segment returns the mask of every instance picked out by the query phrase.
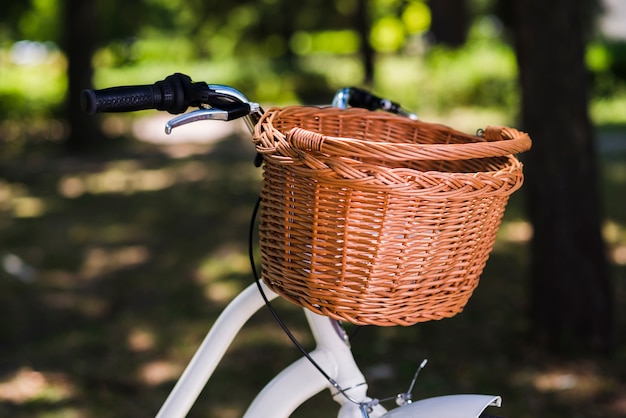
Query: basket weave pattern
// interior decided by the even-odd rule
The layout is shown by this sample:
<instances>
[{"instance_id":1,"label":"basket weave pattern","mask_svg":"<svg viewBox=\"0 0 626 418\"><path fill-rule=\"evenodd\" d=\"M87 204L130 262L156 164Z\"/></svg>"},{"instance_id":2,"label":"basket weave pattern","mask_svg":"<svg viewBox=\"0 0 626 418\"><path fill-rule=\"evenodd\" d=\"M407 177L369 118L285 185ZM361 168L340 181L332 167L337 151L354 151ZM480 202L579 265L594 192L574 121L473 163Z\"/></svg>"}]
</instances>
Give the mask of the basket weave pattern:
<instances>
[{"instance_id":1,"label":"basket weave pattern","mask_svg":"<svg viewBox=\"0 0 626 418\"><path fill-rule=\"evenodd\" d=\"M490 252L509 196L523 184L522 165L512 154L526 150L531 146L527 135L510 128L487 128L483 137L467 135L442 126L359 109L342 110L330 108L289 107L269 110L256 127L254 137L256 149L265 157L259 232L264 281L270 288L292 302L323 315L360 325L406 325L453 316L462 310L476 287Z\"/></svg>"}]
</instances>

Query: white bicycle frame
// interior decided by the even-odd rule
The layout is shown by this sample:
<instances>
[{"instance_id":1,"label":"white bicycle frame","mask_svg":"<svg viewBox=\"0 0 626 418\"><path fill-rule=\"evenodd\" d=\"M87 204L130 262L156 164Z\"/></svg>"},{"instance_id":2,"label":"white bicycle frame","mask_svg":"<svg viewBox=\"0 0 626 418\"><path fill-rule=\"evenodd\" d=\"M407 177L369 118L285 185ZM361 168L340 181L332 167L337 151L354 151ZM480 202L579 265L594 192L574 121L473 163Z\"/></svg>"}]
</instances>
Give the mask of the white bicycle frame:
<instances>
[{"instance_id":1,"label":"white bicycle frame","mask_svg":"<svg viewBox=\"0 0 626 418\"><path fill-rule=\"evenodd\" d=\"M501 400L499 396L485 395L453 395L430 398L413 402L400 394L400 407L388 411L374 399L367 397L367 383L352 354L347 337L338 322L303 309L317 346L309 355L319 368L315 367L309 358L302 357L281 372L258 394L245 413L243 418L288 418L293 411L307 400L324 389L330 389L332 398L340 404L338 418L477 418L489 406L500 406ZM217 319L158 413L156 418L182 418L186 416L237 334L245 324L266 303L260 289L270 301L279 296L261 282L261 289L256 284L252 284L233 299ZM166 133L171 132L174 127L201 120L228 120L228 112L214 108L196 110L173 119L166 126ZM251 114L245 119L249 128L253 129L260 111L258 104L250 102L238 91L227 86L211 85L212 89L251 105ZM345 108L348 102L347 90L340 91L333 102L333 106Z\"/></svg>"},{"instance_id":2,"label":"white bicycle frame","mask_svg":"<svg viewBox=\"0 0 626 418\"><path fill-rule=\"evenodd\" d=\"M307 358L303 357L279 373L257 396L244 414L244 418L287 418L301 404L324 389L330 389L334 400L340 404L338 418L433 418L476 418L489 406L500 406L501 400L499 396L483 395L455 395L432 398L413 402L388 412L380 405L367 396L367 384L355 361L345 335L337 322L304 309L305 314L317 345L310 355L321 368L332 378L336 385L327 380L312 364ZM186 416L235 337L247 321L266 304L256 284L252 284L231 301L219 317L207 335L158 413L156 418L182 418ZM279 296L262 284L267 299L271 300ZM343 388L343 394L338 391L338 387Z\"/></svg>"}]
</instances>

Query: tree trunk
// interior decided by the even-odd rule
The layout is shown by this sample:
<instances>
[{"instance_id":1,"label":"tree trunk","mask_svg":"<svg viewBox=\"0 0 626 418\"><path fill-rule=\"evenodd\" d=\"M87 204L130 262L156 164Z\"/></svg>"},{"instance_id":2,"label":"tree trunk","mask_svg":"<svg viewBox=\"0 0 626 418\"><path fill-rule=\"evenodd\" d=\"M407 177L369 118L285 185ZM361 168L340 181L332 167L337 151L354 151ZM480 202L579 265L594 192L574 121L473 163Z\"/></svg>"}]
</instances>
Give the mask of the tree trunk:
<instances>
[{"instance_id":1,"label":"tree trunk","mask_svg":"<svg viewBox=\"0 0 626 418\"><path fill-rule=\"evenodd\" d=\"M467 9L466 0L433 0L428 3L431 10L431 24L430 33L432 36L435 44L443 45L455 48L463 46L467 39L467 32L469 28L469 15Z\"/></svg>"},{"instance_id":2,"label":"tree trunk","mask_svg":"<svg viewBox=\"0 0 626 418\"><path fill-rule=\"evenodd\" d=\"M532 331L540 343L562 353L569 351L603 351L610 348L612 341L613 298L602 235L594 133L588 113L588 75L585 68L584 57L586 42L593 15L593 1L552 0L520 0L515 3L516 44L522 92L522 117L524 127L533 139L533 150L527 154L525 167L530 219L534 228L534 237L531 246L531 311Z\"/></svg>"},{"instance_id":3,"label":"tree trunk","mask_svg":"<svg viewBox=\"0 0 626 418\"><path fill-rule=\"evenodd\" d=\"M364 70L364 84L370 87L373 85L375 69L374 64L375 54L369 38L371 24L368 9L368 0L358 0L357 4L356 19L356 26L360 41L360 48L361 58Z\"/></svg>"},{"instance_id":4,"label":"tree trunk","mask_svg":"<svg viewBox=\"0 0 626 418\"><path fill-rule=\"evenodd\" d=\"M96 47L96 0L64 0L64 47L68 60L68 85L65 110L65 115L70 127L70 133L66 141L67 148L71 152L85 152L104 140L94 117L89 117L81 110L79 98L81 90L92 87L93 70L91 60Z\"/></svg>"}]
</instances>

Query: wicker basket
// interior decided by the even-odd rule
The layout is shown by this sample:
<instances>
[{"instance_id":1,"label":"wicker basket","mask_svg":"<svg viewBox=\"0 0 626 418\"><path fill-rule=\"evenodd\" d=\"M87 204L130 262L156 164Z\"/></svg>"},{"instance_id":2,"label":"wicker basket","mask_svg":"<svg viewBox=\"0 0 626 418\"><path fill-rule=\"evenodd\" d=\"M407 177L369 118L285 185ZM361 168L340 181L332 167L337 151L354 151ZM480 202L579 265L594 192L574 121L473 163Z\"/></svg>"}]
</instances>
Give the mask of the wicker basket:
<instances>
[{"instance_id":1,"label":"wicker basket","mask_svg":"<svg viewBox=\"0 0 626 418\"><path fill-rule=\"evenodd\" d=\"M287 300L323 315L360 325L406 325L453 316L462 310L476 287L492 247L509 195L523 185L522 164L512 155L529 149L532 144L528 135L510 128L489 127L479 136L466 135L446 127L367 110L306 107L270 109L256 126L254 139L257 151L265 157L259 232L264 283Z\"/></svg>"}]
</instances>

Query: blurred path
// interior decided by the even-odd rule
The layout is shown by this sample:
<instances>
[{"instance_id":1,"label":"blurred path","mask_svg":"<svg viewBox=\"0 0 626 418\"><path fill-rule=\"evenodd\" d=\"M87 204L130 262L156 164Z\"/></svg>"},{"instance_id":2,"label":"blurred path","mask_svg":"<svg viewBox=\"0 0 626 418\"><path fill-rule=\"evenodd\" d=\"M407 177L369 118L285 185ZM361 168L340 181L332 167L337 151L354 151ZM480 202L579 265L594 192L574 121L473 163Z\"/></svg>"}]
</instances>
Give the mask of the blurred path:
<instances>
[{"instance_id":1,"label":"blurred path","mask_svg":"<svg viewBox=\"0 0 626 418\"><path fill-rule=\"evenodd\" d=\"M132 125L132 134L139 140L152 143L161 144L194 143L204 144L219 141L233 135L249 135L246 127L243 121L239 120L227 122L221 121L203 121L181 126L174 129L170 135L165 134L165 124L176 116L167 114L156 114L158 115L138 119Z\"/></svg>"}]
</instances>

